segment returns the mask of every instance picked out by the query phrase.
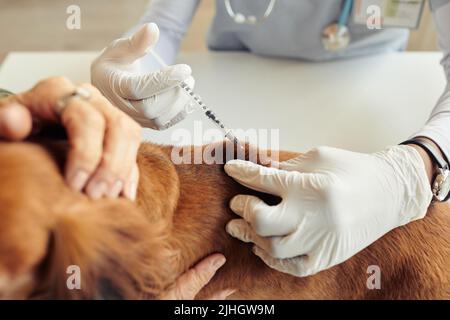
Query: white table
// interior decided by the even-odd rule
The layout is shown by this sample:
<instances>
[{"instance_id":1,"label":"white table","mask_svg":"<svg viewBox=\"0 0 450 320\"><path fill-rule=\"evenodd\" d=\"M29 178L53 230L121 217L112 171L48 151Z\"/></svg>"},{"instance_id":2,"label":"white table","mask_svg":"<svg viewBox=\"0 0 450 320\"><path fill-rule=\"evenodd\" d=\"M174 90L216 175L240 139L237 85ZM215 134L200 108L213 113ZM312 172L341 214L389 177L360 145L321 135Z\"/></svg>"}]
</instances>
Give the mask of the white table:
<instances>
[{"instance_id":1,"label":"white table","mask_svg":"<svg viewBox=\"0 0 450 320\"><path fill-rule=\"evenodd\" d=\"M228 125L234 128L280 129L280 148L301 151L320 145L327 145L346 148L358 151L374 151L403 140L422 126L443 90L445 79L439 63L441 53L398 53L320 64L313 64L290 60L280 60L264 58L242 53L186 53L180 55L179 61L192 65L197 82L196 90ZM17 92L30 87L39 79L53 75L65 75L76 81L89 81L89 64L97 54L93 52L32 52L28 53L16 52L8 55L0 70L0 86ZM187 133L193 133L194 121L205 119L200 113L196 113L187 120L164 132L145 130L144 137L155 142L168 143L184 143L180 141L174 141L172 135L185 127ZM213 127L209 122L204 121L203 128ZM184 142L199 143L188 139Z\"/></svg>"}]
</instances>

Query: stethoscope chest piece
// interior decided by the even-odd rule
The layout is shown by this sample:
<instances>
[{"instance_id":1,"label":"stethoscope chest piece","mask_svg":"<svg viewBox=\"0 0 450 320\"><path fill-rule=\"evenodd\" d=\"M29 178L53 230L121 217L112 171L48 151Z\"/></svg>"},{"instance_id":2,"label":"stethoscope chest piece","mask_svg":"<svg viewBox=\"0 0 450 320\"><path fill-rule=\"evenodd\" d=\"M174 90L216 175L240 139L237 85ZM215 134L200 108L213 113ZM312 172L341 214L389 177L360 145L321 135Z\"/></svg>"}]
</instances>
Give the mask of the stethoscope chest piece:
<instances>
[{"instance_id":1,"label":"stethoscope chest piece","mask_svg":"<svg viewBox=\"0 0 450 320\"><path fill-rule=\"evenodd\" d=\"M353 4L353 0L344 0L344 5L341 11L338 22L329 25L323 29L321 38L324 49L331 52L341 51L349 46L351 39L349 28L347 26L352 8ZM231 0L224 0L225 7L228 14L236 24L245 25L252 25L254 26L268 18L271 14L277 1L278 0L270 0L267 8L262 17L258 17L255 15L251 15L247 16L239 12L235 12L231 3Z\"/></svg>"},{"instance_id":2,"label":"stethoscope chest piece","mask_svg":"<svg viewBox=\"0 0 450 320\"><path fill-rule=\"evenodd\" d=\"M324 49L331 52L335 52L340 51L345 49L349 46L351 39L350 30L349 32L348 23L352 8L353 4L353 0L345 0L344 5L341 11L338 22L329 25L323 29L321 38Z\"/></svg>"},{"instance_id":3,"label":"stethoscope chest piece","mask_svg":"<svg viewBox=\"0 0 450 320\"><path fill-rule=\"evenodd\" d=\"M348 47L351 40L350 32L347 26L336 23L328 26L323 30L322 35L322 42L324 47L326 51L335 52L340 51Z\"/></svg>"}]
</instances>

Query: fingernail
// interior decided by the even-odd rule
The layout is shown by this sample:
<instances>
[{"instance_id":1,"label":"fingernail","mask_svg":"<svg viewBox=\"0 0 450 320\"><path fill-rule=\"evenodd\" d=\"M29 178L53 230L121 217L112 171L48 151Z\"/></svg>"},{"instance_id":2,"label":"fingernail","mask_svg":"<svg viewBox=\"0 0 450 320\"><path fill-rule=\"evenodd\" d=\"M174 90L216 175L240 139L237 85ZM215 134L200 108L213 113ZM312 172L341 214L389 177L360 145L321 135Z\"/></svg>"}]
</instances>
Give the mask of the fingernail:
<instances>
[{"instance_id":1,"label":"fingernail","mask_svg":"<svg viewBox=\"0 0 450 320\"><path fill-rule=\"evenodd\" d=\"M85 185L89 177L88 173L86 171L82 170L77 170L73 176L69 178L68 182L70 187L75 190L77 191L81 191Z\"/></svg>"},{"instance_id":2,"label":"fingernail","mask_svg":"<svg viewBox=\"0 0 450 320\"><path fill-rule=\"evenodd\" d=\"M230 175L233 168L233 167L232 163L229 163L229 162L225 164L224 167L225 172L229 175Z\"/></svg>"},{"instance_id":3,"label":"fingernail","mask_svg":"<svg viewBox=\"0 0 450 320\"><path fill-rule=\"evenodd\" d=\"M147 25L149 30L152 32L158 32L159 30L158 26L154 23L150 23Z\"/></svg>"},{"instance_id":4,"label":"fingernail","mask_svg":"<svg viewBox=\"0 0 450 320\"><path fill-rule=\"evenodd\" d=\"M108 197L111 198L117 198L122 190L123 188L123 183L121 180L117 180L113 185L112 187L107 194Z\"/></svg>"},{"instance_id":5,"label":"fingernail","mask_svg":"<svg viewBox=\"0 0 450 320\"><path fill-rule=\"evenodd\" d=\"M124 195L130 200L134 201L136 200L137 190L137 186L136 182L131 182L127 185L129 186L124 190Z\"/></svg>"},{"instance_id":6,"label":"fingernail","mask_svg":"<svg viewBox=\"0 0 450 320\"><path fill-rule=\"evenodd\" d=\"M237 170L238 167L240 163L239 160L231 160L227 162L224 167L225 172L229 175L233 175Z\"/></svg>"},{"instance_id":7,"label":"fingernail","mask_svg":"<svg viewBox=\"0 0 450 320\"><path fill-rule=\"evenodd\" d=\"M212 265L214 269L217 269L224 265L226 261L225 257L221 256L221 257L216 259L213 263Z\"/></svg>"},{"instance_id":8,"label":"fingernail","mask_svg":"<svg viewBox=\"0 0 450 320\"><path fill-rule=\"evenodd\" d=\"M233 227L234 223L232 221L230 222L226 225L226 229L227 233L231 235L233 237L235 237L234 226Z\"/></svg>"},{"instance_id":9,"label":"fingernail","mask_svg":"<svg viewBox=\"0 0 450 320\"><path fill-rule=\"evenodd\" d=\"M89 196L94 199L98 199L102 197L107 191L108 188L106 182L102 181L100 182L95 182L93 186L89 188L88 193Z\"/></svg>"},{"instance_id":10,"label":"fingernail","mask_svg":"<svg viewBox=\"0 0 450 320\"><path fill-rule=\"evenodd\" d=\"M239 195L236 196L231 199L230 204L230 208L234 211L242 211L245 204L245 199L243 196Z\"/></svg>"}]
</instances>

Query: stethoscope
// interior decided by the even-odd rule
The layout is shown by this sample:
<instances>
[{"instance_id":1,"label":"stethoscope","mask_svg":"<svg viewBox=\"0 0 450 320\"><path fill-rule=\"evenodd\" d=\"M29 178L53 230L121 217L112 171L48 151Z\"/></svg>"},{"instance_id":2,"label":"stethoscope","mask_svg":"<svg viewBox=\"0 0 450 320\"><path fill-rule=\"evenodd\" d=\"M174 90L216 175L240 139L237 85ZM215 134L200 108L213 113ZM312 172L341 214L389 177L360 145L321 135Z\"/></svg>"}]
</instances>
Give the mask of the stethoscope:
<instances>
[{"instance_id":1,"label":"stethoscope","mask_svg":"<svg viewBox=\"0 0 450 320\"><path fill-rule=\"evenodd\" d=\"M351 40L350 33L348 27L348 23L353 4L353 0L346 0L340 14L338 21L325 27L322 33L322 44L327 51L336 52L347 48ZM272 13L277 0L271 0L263 16L259 18L254 15L249 15L247 16L241 13L234 11L230 0L224 0L226 9L229 16L233 19L235 23L240 24L256 25L267 19Z\"/></svg>"}]
</instances>

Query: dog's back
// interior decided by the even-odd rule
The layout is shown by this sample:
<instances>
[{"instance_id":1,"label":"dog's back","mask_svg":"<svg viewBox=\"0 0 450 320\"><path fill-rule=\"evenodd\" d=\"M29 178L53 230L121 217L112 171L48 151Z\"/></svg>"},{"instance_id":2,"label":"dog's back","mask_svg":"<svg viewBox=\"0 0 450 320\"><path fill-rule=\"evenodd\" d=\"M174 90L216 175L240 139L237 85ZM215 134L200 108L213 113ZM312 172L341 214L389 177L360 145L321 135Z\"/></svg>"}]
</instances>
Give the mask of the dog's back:
<instances>
[{"instance_id":1,"label":"dog's back","mask_svg":"<svg viewBox=\"0 0 450 320\"><path fill-rule=\"evenodd\" d=\"M277 272L269 268L251 252L251 245L230 238L225 231L225 226L228 221L237 218L230 210L228 206L229 201L234 195L242 193L247 194L255 192L241 187L225 174L221 165L181 165L176 167L180 182L180 195L179 204L174 217L174 237L178 238L181 251L185 253L182 260L189 265L207 254L214 252L223 252L227 258L227 263L201 295L205 297L219 289L236 288L238 292L231 298L242 299L417 299L450 298L450 205L442 203L436 203L430 206L427 216L423 219L393 230L357 255L340 265L307 278L298 278ZM279 159L284 160L292 158L296 154L282 151ZM258 194L266 200L274 201L266 195Z\"/></svg>"},{"instance_id":2,"label":"dog's back","mask_svg":"<svg viewBox=\"0 0 450 320\"><path fill-rule=\"evenodd\" d=\"M239 291L232 298L269 299L315 299L402 298L411 299L450 298L449 270L450 258L450 209L447 204L433 204L425 218L396 229L341 265L307 278L297 278L271 270L251 252L251 246L231 238L225 231L226 222L235 217L228 207L229 200L237 193L251 193L224 174L223 165L173 165L170 161L171 148L152 145L142 145L139 157L141 176L138 200L139 208L125 200L110 200L92 201L68 188L61 177L61 167L64 148L46 147L28 143L14 144L0 143L0 232L0 277L5 270L20 270L25 266L33 265L33 274L41 277L34 285L40 290L52 289L53 298L95 298L104 293L98 287L105 283L126 298L138 297L137 290L145 290L153 294L201 258L213 252L223 252L229 260L213 280L201 293L200 298L222 288L235 288ZM84 284L83 295L66 290L67 264L81 264ZM379 272L381 288L370 288ZM280 158L291 158L294 154L283 154ZM17 248L11 245L20 242L24 245Z\"/></svg>"}]
</instances>

